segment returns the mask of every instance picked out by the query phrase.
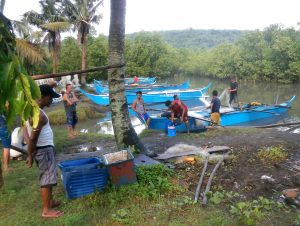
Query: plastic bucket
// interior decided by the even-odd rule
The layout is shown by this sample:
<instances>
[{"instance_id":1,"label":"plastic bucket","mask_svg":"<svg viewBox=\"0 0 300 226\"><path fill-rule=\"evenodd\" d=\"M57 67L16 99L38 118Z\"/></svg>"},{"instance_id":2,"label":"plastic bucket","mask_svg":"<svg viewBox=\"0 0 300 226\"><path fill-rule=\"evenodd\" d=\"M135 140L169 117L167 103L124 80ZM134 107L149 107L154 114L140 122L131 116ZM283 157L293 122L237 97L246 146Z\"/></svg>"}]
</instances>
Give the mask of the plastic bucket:
<instances>
[{"instance_id":1,"label":"plastic bucket","mask_svg":"<svg viewBox=\"0 0 300 226\"><path fill-rule=\"evenodd\" d=\"M170 137L176 136L176 130L175 126L168 126L168 131L167 135Z\"/></svg>"}]
</instances>

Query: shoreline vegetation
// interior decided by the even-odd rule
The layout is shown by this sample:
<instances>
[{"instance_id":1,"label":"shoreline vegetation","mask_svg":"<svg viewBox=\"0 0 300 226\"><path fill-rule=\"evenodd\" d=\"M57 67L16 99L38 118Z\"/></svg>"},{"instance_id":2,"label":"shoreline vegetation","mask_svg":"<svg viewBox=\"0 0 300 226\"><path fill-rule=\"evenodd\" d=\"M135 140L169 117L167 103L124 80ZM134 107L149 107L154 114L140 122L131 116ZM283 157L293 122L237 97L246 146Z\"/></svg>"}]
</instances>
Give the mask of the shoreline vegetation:
<instances>
[{"instance_id":1,"label":"shoreline vegetation","mask_svg":"<svg viewBox=\"0 0 300 226\"><path fill-rule=\"evenodd\" d=\"M223 79L228 77L233 74L238 75L239 80L258 82L265 81L272 81L278 83L295 83L300 81L299 71L300 59L299 51L296 50L300 48L300 31L293 28L285 28L279 25L275 24L267 27L262 31L236 31L226 30L222 31L218 30L195 30L148 32L142 32L126 35L125 48L126 69L125 73L129 78L134 75L141 76L157 76L161 78L166 78L175 74L186 74L204 77ZM59 71L73 71L77 70L80 63L80 50L76 45L76 38L68 37L62 41L62 44L59 67ZM87 54L89 61L88 69L89 68L107 64L108 48L108 41L106 36L101 35L97 37L90 36L88 41ZM88 73L87 81L91 81L94 79L107 79L107 71ZM41 68L37 68L40 74L48 73ZM210 36L213 40L208 40ZM71 52L72 58L69 57Z\"/></svg>"}]
</instances>

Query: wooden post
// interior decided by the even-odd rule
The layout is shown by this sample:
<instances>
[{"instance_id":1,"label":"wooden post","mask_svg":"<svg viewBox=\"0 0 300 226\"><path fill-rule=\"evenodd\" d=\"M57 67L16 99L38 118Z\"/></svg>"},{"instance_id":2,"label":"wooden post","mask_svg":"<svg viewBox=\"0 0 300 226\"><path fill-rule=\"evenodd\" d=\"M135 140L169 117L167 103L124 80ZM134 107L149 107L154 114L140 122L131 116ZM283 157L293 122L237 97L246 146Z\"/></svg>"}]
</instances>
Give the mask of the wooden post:
<instances>
[{"instance_id":1,"label":"wooden post","mask_svg":"<svg viewBox=\"0 0 300 226\"><path fill-rule=\"evenodd\" d=\"M201 188L201 186L203 182L204 177L208 164L209 157L208 155L205 159L205 161L203 169L198 183L195 195L194 201L196 202L198 201Z\"/></svg>"},{"instance_id":2,"label":"wooden post","mask_svg":"<svg viewBox=\"0 0 300 226\"><path fill-rule=\"evenodd\" d=\"M207 194L210 190L211 185L212 181L213 178L216 173L216 172L223 161L224 159L224 154L221 159L220 159L215 167L212 172L210 176L207 184L206 187L203 198L202 204L203 206L207 205L208 200L207 198Z\"/></svg>"},{"instance_id":3,"label":"wooden post","mask_svg":"<svg viewBox=\"0 0 300 226\"><path fill-rule=\"evenodd\" d=\"M93 72L98 71L105 70L113 68L120 68L124 66L125 66L125 62L124 64L107 65L105 66L97 67L89 69L76 71L67 72L59 73L46 74L40 75L35 75L31 76L34 80L50 78L54 78L61 77L65 76L78 74L79 75L89 72Z\"/></svg>"}]
</instances>

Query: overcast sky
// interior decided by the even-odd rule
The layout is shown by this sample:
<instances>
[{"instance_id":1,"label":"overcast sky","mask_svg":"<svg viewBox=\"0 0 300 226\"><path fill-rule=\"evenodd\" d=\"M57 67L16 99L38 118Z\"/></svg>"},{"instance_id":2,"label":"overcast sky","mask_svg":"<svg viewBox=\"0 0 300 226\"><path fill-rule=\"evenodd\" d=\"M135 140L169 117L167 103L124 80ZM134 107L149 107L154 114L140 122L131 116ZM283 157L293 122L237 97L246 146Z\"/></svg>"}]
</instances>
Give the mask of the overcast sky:
<instances>
[{"instance_id":1,"label":"overcast sky","mask_svg":"<svg viewBox=\"0 0 300 226\"><path fill-rule=\"evenodd\" d=\"M247 30L262 29L276 23L288 27L293 27L298 29L297 23L300 22L300 0L204 0L186 0L182 1L176 0L127 0L126 21L126 33L131 33L141 31L177 30L193 28L194 29L232 29ZM11 19L18 19L25 12L31 10L39 11L39 7L38 0L6 0L4 14ZM103 19L96 28L99 33L103 33L107 35L109 30L110 4L110 0L104 0L104 7L99 8L99 12L103 14Z\"/></svg>"}]
</instances>

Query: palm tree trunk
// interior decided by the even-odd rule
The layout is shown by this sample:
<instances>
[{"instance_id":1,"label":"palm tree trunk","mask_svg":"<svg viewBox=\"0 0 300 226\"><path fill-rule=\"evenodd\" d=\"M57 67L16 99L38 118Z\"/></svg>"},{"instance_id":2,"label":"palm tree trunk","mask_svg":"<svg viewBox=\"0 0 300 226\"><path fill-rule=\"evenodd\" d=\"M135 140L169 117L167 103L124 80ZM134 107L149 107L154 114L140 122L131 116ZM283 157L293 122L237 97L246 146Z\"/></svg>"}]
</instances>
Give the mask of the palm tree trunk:
<instances>
[{"instance_id":1,"label":"palm tree trunk","mask_svg":"<svg viewBox=\"0 0 300 226\"><path fill-rule=\"evenodd\" d=\"M138 149L143 152L147 151L144 146L140 141L130 121L128 110L128 105L124 93L125 89L124 80L125 67L120 68L110 69L108 72L109 92L110 98L110 103L112 114L112 121L116 142L119 149L121 149L130 145L134 145L136 149ZM125 22L126 0L111 0L111 15L110 20L109 43L109 64L124 64L124 48L125 26Z\"/></svg>"},{"instance_id":2,"label":"palm tree trunk","mask_svg":"<svg viewBox=\"0 0 300 226\"><path fill-rule=\"evenodd\" d=\"M82 52L81 70L85 70L86 68L86 48L87 44L86 39L86 34L84 38L83 36L83 43L81 44ZM82 74L81 77L81 84L84 85L86 84L86 74Z\"/></svg>"},{"instance_id":3,"label":"palm tree trunk","mask_svg":"<svg viewBox=\"0 0 300 226\"><path fill-rule=\"evenodd\" d=\"M57 49L53 49L51 50L52 62L52 71L53 75L55 73L57 73L57 68L58 54L56 50Z\"/></svg>"}]
</instances>

